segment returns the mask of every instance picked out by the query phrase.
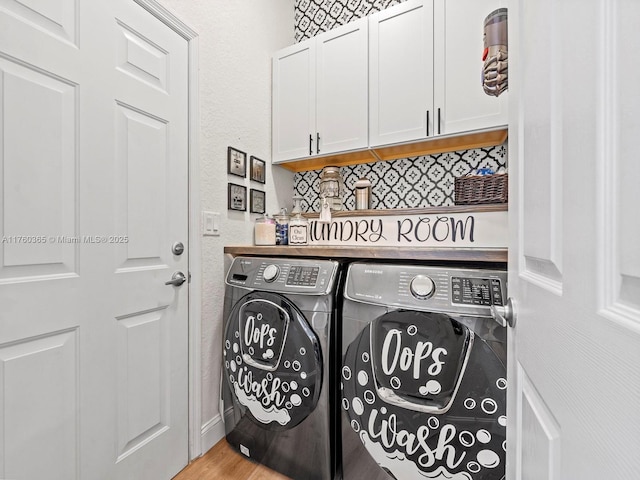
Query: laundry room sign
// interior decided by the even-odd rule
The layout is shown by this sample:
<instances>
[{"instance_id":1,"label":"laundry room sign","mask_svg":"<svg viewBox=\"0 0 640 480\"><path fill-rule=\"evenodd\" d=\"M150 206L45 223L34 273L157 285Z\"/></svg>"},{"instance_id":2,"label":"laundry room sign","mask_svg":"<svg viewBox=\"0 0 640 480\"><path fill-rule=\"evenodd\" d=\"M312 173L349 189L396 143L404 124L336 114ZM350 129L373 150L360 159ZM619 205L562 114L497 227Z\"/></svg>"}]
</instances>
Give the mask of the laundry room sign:
<instances>
[{"instance_id":1,"label":"laundry room sign","mask_svg":"<svg viewBox=\"0 0 640 480\"><path fill-rule=\"evenodd\" d=\"M322 222L317 218L310 219L309 238L309 245L382 246L424 247L504 248L508 247L508 211L487 211L485 212L443 213L430 214L426 213L396 215L336 216L328 223Z\"/></svg>"}]
</instances>

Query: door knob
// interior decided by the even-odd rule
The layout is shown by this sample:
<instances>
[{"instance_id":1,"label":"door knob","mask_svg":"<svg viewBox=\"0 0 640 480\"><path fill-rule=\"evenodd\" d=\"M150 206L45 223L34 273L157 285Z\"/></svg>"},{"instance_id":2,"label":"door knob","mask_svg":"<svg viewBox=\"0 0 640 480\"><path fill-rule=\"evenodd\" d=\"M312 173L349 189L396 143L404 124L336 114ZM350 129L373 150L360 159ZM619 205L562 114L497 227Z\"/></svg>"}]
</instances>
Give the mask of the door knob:
<instances>
[{"instance_id":1,"label":"door knob","mask_svg":"<svg viewBox=\"0 0 640 480\"><path fill-rule=\"evenodd\" d=\"M165 285L180 286L186 281L186 277L182 272L178 271L173 273L173 274L170 281L165 282Z\"/></svg>"},{"instance_id":2,"label":"door knob","mask_svg":"<svg viewBox=\"0 0 640 480\"><path fill-rule=\"evenodd\" d=\"M495 306L491 305L491 313L494 320L502 326L504 327L508 326L513 328L516 324L517 316L515 308L515 300L509 297L504 307Z\"/></svg>"}]
</instances>

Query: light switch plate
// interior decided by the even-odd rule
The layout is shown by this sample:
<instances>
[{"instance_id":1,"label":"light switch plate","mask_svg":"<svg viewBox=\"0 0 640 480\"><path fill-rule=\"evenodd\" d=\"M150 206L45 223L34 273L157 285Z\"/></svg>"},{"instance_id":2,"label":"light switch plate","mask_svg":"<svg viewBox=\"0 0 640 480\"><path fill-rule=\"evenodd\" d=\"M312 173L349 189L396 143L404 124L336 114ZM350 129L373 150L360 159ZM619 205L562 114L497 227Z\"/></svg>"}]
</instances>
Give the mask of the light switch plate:
<instances>
[{"instance_id":1,"label":"light switch plate","mask_svg":"<svg viewBox=\"0 0 640 480\"><path fill-rule=\"evenodd\" d=\"M208 236L220 236L220 213L207 211L202 211L202 231L203 235Z\"/></svg>"}]
</instances>

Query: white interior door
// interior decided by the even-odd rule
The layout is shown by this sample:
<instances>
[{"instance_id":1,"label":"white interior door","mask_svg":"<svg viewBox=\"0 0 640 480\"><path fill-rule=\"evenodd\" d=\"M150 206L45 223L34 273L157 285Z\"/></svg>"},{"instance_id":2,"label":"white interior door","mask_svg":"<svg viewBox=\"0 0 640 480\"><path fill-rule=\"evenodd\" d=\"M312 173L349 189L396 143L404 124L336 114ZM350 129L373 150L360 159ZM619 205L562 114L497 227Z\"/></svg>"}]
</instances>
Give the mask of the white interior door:
<instances>
[{"instance_id":1,"label":"white interior door","mask_svg":"<svg viewBox=\"0 0 640 480\"><path fill-rule=\"evenodd\" d=\"M188 274L187 252L180 256L170 253L173 241L188 243L187 128L187 42L131 0L108 2L62 0L55 2L5 0L0 3L0 133L1 143L0 248L0 451L0 478L31 479L113 478L150 479L170 478L188 462L187 411L187 283L179 287L163 285L176 270Z\"/></svg>"},{"instance_id":2,"label":"white interior door","mask_svg":"<svg viewBox=\"0 0 640 480\"><path fill-rule=\"evenodd\" d=\"M115 124L114 200L109 209L116 231L127 236L127 241L116 245L111 271L116 303L113 311L117 407L117 478L148 479L167 478L185 466L188 460L188 314L188 282L179 286L164 285L177 272L188 276L188 254L174 255L171 247L176 241L188 246L188 140L187 42L165 25L129 0L120 0L112 23L117 51L112 88L112 120Z\"/></svg>"},{"instance_id":3,"label":"white interior door","mask_svg":"<svg viewBox=\"0 0 640 480\"><path fill-rule=\"evenodd\" d=\"M640 470L640 289L640 216L637 212L640 166L637 155L640 67L636 50L640 37L636 22L640 16L640 4L634 0L571 2L514 0L509 4L510 120L510 216L511 228L509 288L519 305L516 327L510 329L508 457L508 480L585 479L636 479Z\"/></svg>"}]
</instances>

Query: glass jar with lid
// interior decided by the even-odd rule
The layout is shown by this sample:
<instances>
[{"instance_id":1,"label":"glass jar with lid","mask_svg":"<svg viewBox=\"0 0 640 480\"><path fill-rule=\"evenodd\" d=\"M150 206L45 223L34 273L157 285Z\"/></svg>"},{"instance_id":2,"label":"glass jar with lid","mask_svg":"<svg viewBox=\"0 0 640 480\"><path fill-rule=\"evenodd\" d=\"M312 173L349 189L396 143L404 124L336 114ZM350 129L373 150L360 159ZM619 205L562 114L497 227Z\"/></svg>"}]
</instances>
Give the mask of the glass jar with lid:
<instances>
[{"instance_id":1,"label":"glass jar with lid","mask_svg":"<svg viewBox=\"0 0 640 480\"><path fill-rule=\"evenodd\" d=\"M274 215L274 217L276 224L276 245L288 245L289 231L289 222L290 218L287 213L287 208L282 208L279 213Z\"/></svg>"},{"instance_id":2,"label":"glass jar with lid","mask_svg":"<svg viewBox=\"0 0 640 480\"><path fill-rule=\"evenodd\" d=\"M289 227L289 245L307 245L309 238L309 223L308 219L302 216L301 212L299 212L290 220Z\"/></svg>"},{"instance_id":3,"label":"glass jar with lid","mask_svg":"<svg viewBox=\"0 0 640 480\"><path fill-rule=\"evenodd\" d=\"M274 219L270 217L265 213L263 217L257 217L255 221L254 238L254 245L276 245L276 223Z\"/></svg>"},{"instance_id":4,"label":"glass jar with lid","mask_svg":"<svg viewBox=\"0 0 640 480\"><path fill-rule=\"evenodd\" d=\"M321 209L326 202L331 211L340 211L343 207L343 203L342 199L344 190L344 183L340 173L340 168L336 166L325 166L320 175L319 191L321 202Z\"/></svg>"}]
</instances>

